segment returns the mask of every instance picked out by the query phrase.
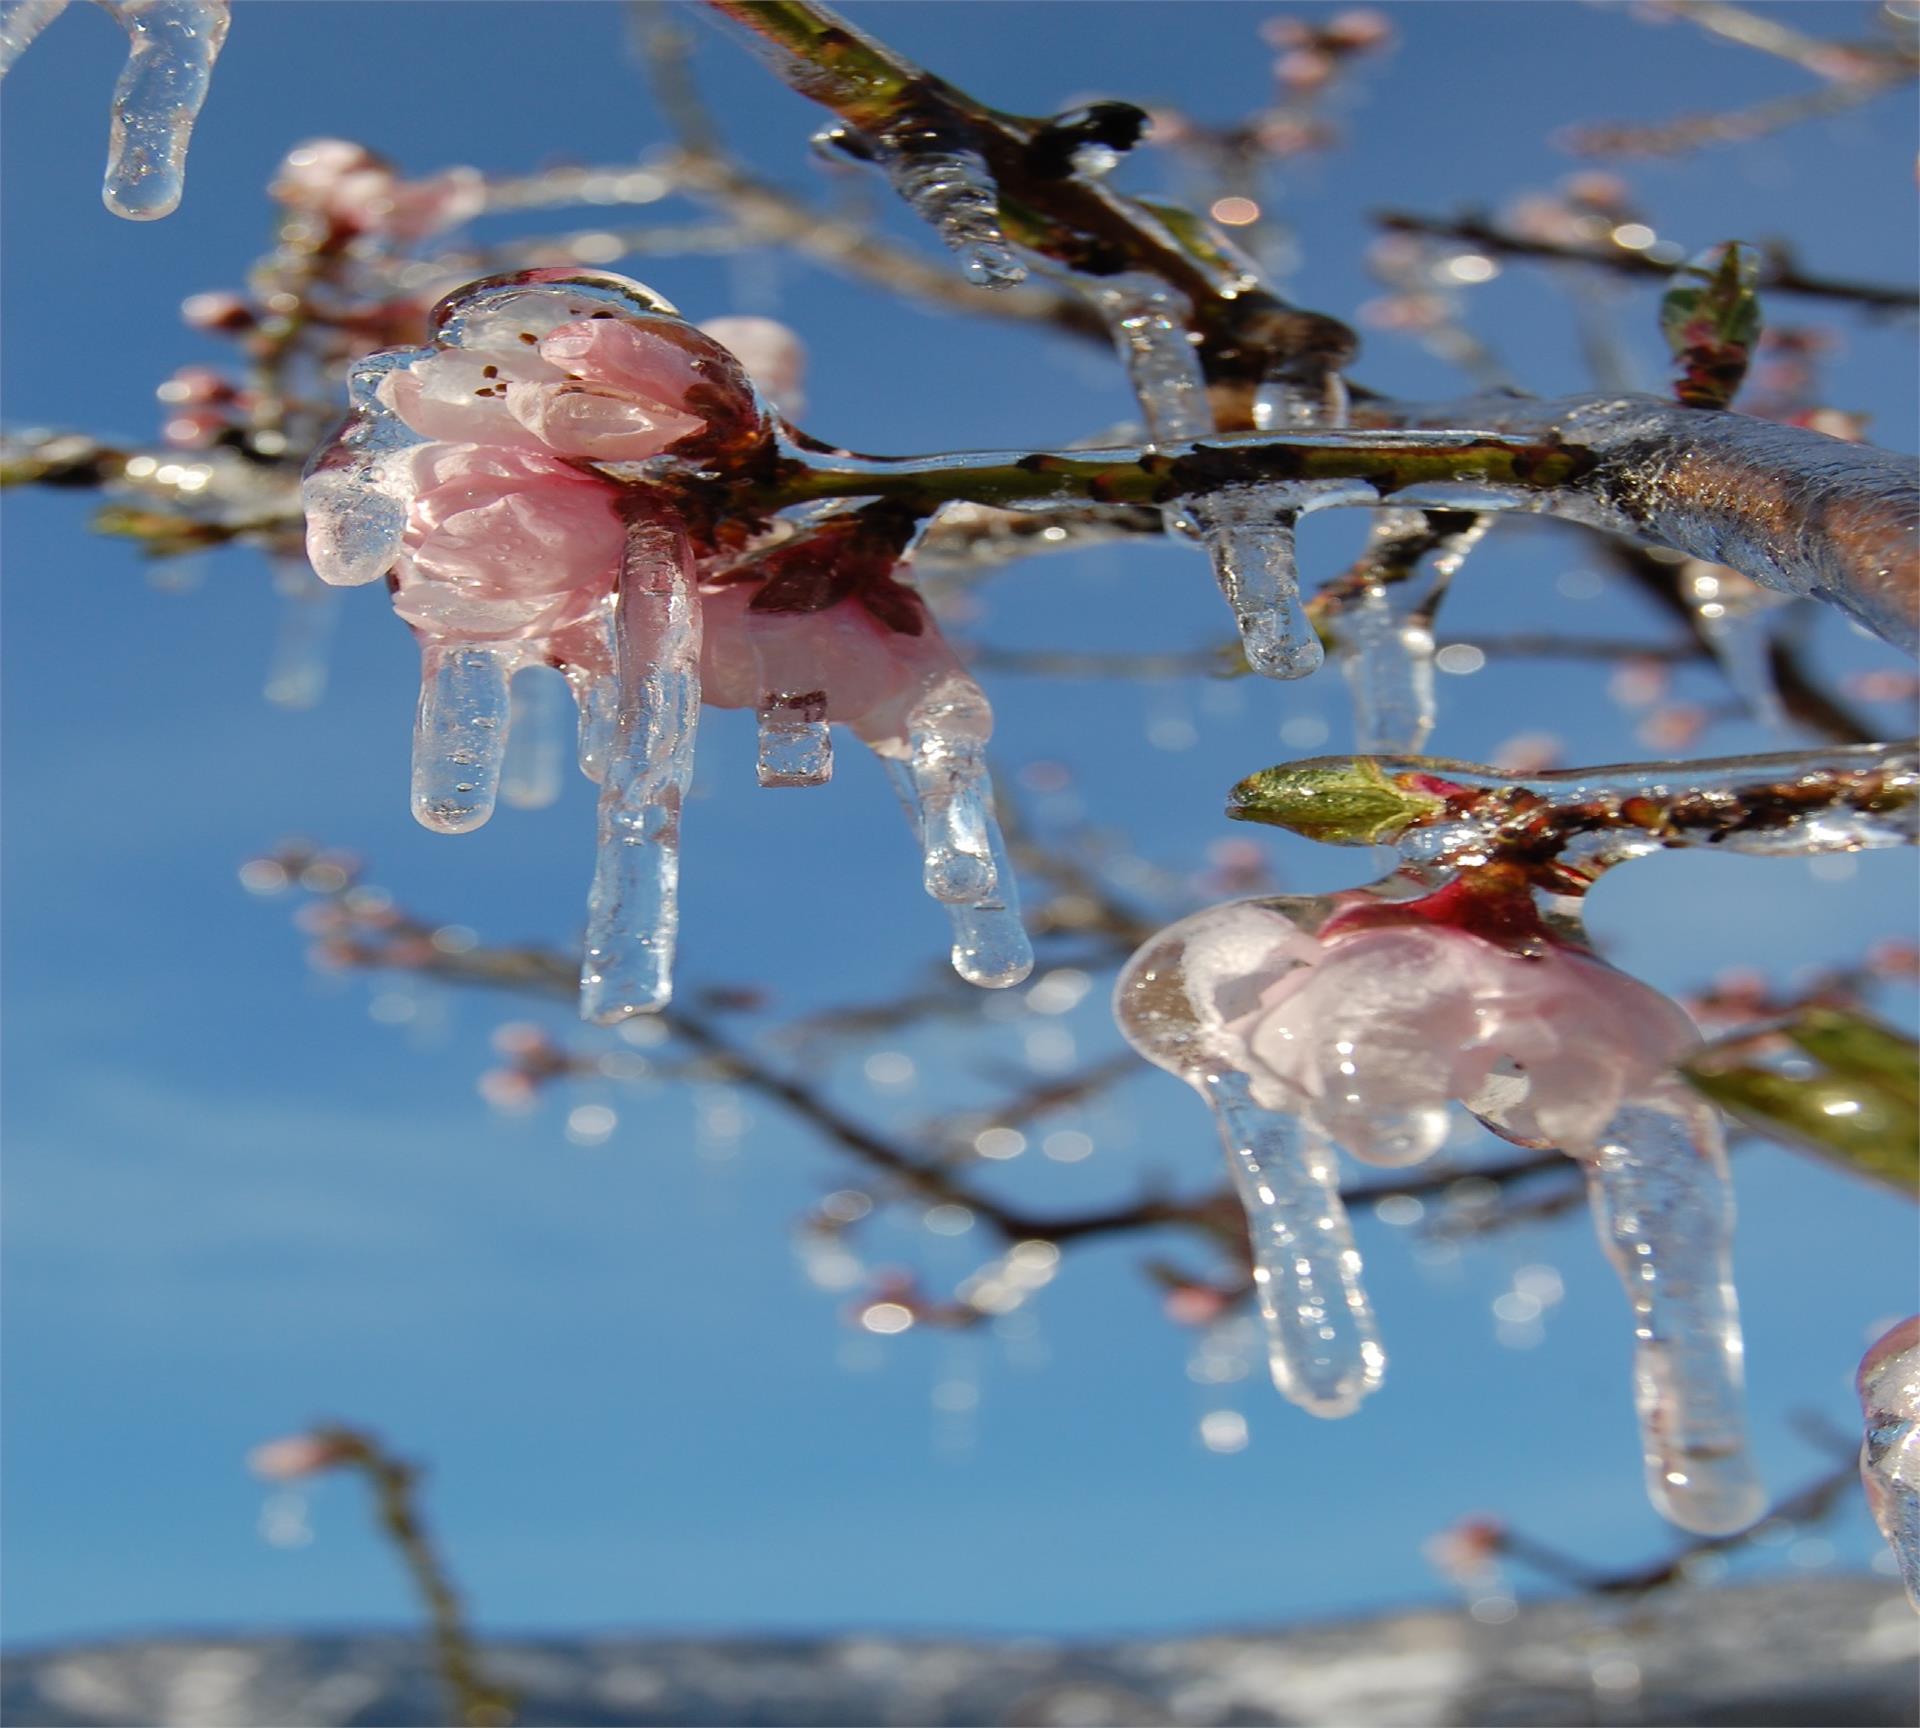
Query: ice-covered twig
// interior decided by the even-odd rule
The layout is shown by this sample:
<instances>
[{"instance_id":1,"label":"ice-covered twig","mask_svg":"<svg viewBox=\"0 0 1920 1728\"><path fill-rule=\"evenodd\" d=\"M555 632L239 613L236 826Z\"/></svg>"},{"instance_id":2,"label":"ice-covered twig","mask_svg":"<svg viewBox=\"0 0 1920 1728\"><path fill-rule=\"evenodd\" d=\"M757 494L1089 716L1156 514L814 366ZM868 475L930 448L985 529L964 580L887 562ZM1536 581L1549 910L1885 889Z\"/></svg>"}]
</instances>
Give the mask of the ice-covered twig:
<instances>
[{"instance_id":1,"label":"ice-covered twig","mask_svg":"<svg viewBox=\"0 0 1920 1728\"><path fill-rule=\"evenodd\" d=\"M1612 864L1663 849L1694 846L1767 855L1806 855L1914 844L1920 827L1920 759L1913 744L1882 744L1769 755L1572 769L1527 776L1429 758L1320 758L1282 765L1247 777L1230 793L1228 815L1293 830L1326 843L1357 845L1391 844L1424 865L1503 858L1543 872L1568 891Z\"/></svg>"}]
</instances>

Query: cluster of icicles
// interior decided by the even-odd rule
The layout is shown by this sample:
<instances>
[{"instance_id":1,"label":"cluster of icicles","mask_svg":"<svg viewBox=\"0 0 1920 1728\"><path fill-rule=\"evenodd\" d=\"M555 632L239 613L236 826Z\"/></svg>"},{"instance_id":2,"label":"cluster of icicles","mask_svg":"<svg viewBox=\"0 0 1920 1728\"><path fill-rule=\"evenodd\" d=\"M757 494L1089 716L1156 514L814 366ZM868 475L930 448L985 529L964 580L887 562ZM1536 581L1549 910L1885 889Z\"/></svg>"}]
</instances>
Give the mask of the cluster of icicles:
<instances>
[{"instance_id":1,"label":"cluster of icicles","mask_svg":"<svg viewBox=\"0 0 1920 1728\"><path fill-rule=\"evenodd\" d=\"M1338 1151L1392 1169L1425 1160L1445 1143L1455 1102L1502 1138L1530 1148L1557 1147L1585 1166L1600 1242L1621 1277L1633 1321L1635 1389L1650 1500L1686 1529L1715 1534L1745 1527L1766 1505L1746 1447L1742 1401L1742 1344L1731 1274L1732 1195L1717 1112L1672 1070L1698 1036L1682 1009L1587 951L1575 889L1612 863L1680 841L1628 835L1583 855L1561 893L1543 894L1496 860L1489 830L1476 848L1465 820L1409 833L1398 871L1372 886L1326 896L1249 899L1205 910L1162 931L1130 960L1117 985L1114 1012L1125 1037L1146 1058L1195 1087L1213 1113L1249 1223L1254 1280L1275 1384L1288 1399L1319 1416L1345 1416L1381 1384L1386 1363L1340 1193ZM1911 802L1898 811L1831 809L1794 829L1715 835L1721 850L1818 852L1912 843ZM1477 790L1524 787L1548 802L1619 801L1672 790L1654 772L1521 781L1486 773L1471 778ZM1917 779L1912 759L1880 748L1835 753L1849 765L1890 766L1909 790ZM1888 1488L1887 1503L1912 1524L1915 1502L1911 1444L1892 1447L1906 1499Z\"/></svg>"},{"instance_id":2,"label":"cluster of icicles","mask_svg":"<svg viewBox=\"0 0 1920 1728\"><path fill-rule=\"evenodd\" d=\"M955 970L982 987L1017 984L1033 965L983 763L992 712L916 595L885 568L838 601L801 610L756 610L752 563L719 555L659 482L772 439L773 424L736 356L640 285L606 272L536 270L474 283L437 308L429 346L374 355L355 368L349 422L312 460L303 490L312 567L334 585L385 579L422 649L423 671L413 753L413 812L426 827L457 834L487 821L506 773L519 802L544 801L550 775L508 763L509 739L551 717L551 697L509 695L517 673L563 672L579 709L579 764L603 788L582 982L582 1014L603 1024L662 1007L669 998L676 932L679 828L700 704L758 710L762 786L818 786L832 773L831 723L845 724L886 763L922 844L924 887L951 915ZM537 735L514 754L527 763L554 754Z\"/></svg>"},{"instance_id":3,"label":"cluster of icicles","mask_svg":"<svg viewBox=\"0 0 1920 1728\"><path fill-rule=\"evenodd\" d=\"M104 202L116 214L136 221L168 216L181 203L186 156L192 128L206 97L212 69L230 24L229 0L97 0L128 34L130 51L112 97L108 164L103 189ZM9 0L0 10L0 75L65 8L68 0Z\"/></svg>"}]
</instances>

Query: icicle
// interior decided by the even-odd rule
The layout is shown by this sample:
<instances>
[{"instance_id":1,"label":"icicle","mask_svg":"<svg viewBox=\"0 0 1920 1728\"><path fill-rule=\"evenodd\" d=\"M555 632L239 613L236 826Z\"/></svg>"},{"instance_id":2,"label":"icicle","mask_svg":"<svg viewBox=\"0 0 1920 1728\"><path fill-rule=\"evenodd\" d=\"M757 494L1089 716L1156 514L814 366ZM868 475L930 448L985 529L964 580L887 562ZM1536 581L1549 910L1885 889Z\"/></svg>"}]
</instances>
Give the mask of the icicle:
<instances>
[{"instance_id":1,"label":"icicle","mask_svg":"<svg viewBox=\"0 0 1920 1728\"><path fill-rule=\"evenodd\" d=\"M68 0L7 0L0 8L0 76L4 74L46 26L65 9Z\"/></svg>"},{"instance_id":2,"label":"icicle","mask_svg":"<svg viewBox=\"0 0 1920 1728\"><path fill-rule=\"evenodd\" d=\"M617 742L619 707L618 682L613 676L574 664L565 672L578 710L578 764L583 775L596 784L603 782Z\"/></svg>"},{"instance_id":3,"label":"icicle","mask_svg":"<svg viewBox=\"0 0 1920 1728\"><path fill-rule=\"evenodd\" d=\"M1635 1322L1635 1403L1640 1421L1649 1496L1657 1510L1683 1528L1706 1535L1741 1530L1762 1514L1767 1501L1748 1454L1742 1407L1743 1349L1731 1272L1732 1197L1716 1114L1705 1102L1674 1094L1624 1104L1591 1149L1583 1150L1597 1233L1623 1284Z\"/></svg>"},{"instance_id":4,"label":"icicle","mask_svg":"<svg viewBox=\"0 0 1920 1728\"><path fill-rule=\"evenodd\" d=\"M1382 1382L1386 1362L1361 1278L1361 1262L1339 1192L1336 1160L1331 1143L1298 1119L1261 1110L1251 1101L1246 1074L1231 1070L1206 1075L1195 1083L1215 1115L1237 1192L1247 1215L1256 1294L1267 1332L1269 1364L1275 1387L1290 1401L1313 1414L1331 1419L1348 1415Z\"/></svg>"},{"instance_id":5,"label":"icicle","mask_svg":"<svg viewBox=\"0 0 1920 1728\"><path fill-rule=\"evenodd\" d=\"M1448 519L1418 511L1390 510L1377 514L1359 568L1367 580L1358 595L1340 608L1335 626L1339 660L1354 706L1356 747L1363 751L1419 751L1435 724L1433 612L1460 563L1485 532L1489 516L1460 518L1464 525L1450 530L1436 525ZM1422 584L1415 577L1423 559L1431 578Z\"/></svg>"},{"instance_id":6,"label":"icicle","mask_svg":"<svg viewBox=\"0 0 1920 1728\"><path fill-rule=\"evenodd\" d=\"M1754 720L1769 727L1783 724L1784 714L1772 667L1772 630L1768 615L1785 602L1732 570L1691 559L1682 570L1680 590L1733 692Z\"/></svg>"},{"instance_id":7,"label":"icicle","mask_svg":"<svg viewBox=\"0 0 1920 1728\"><path fill-rule=\"evenodd\" d=\"M957 975L983 988L1004 988L1020 982L1030 973L1035 959L1020 914L1017 884L1006 857L1002 833L992 808L990 787L983 772L977 787L978 828L986 885L972 898L961 902L935 891L930 861L923 883L929 894L945 903L954 931L951 959ZM912 761L889 755L880 757L910 825L922 840L925 857L927 823L920 780Z\"/></svg>"},{"instance_id":8,"label":"icicle","mask_svg":"<svg viewBox=\"0 0 1920 1728\"><path fill-rule=\"evenodd\" d=\"M1028 274L1006 239L1000 223L996 187L985 161L973 150L945 147L910 132L877 140L878 159L897 193L961 257L966 276L976 284L999 289L1023 282Z\"/></svg>"},{"instance_id":9,"label":"icicle","mask_svg":"<svg viewBox=\"0 0 1920 1728\"><path fill-rule=\"evenodd\" d=\"M274 586L280 597L280 621L264 690L267 701L291 709L308 709L320 702L327 682L329 650L338 618L338 591L318 578L304 556L286 556L272 560Z\"/></svg>"},{"instance_id":10,"label":"icicle","mask_svg":"<svg viewBox=\"0 0 1920 1728\"><path fill-rule=\"evenodd\" d=\"M226 38L230 20L227 0L99 0L129 34L130 52L114 93L104 199L111 212L130 219L147 220L165 216L178 207L183 189L184 164L192 127L206 96L212 66Z\"/></svg>"},{"instance_id":11,"label":"icicle","mask_svg":"<svg viewBox=\"0 0 1920 1728\"><path fill-rule=\"evenodd\" d=\"M426 638L422 642L422 678L413 744L412 807L416 820L429 829L452 835L481 827L492 815L498 790L509 720L509 683L519 651L492 645Z\"/></svg>"},{"instance_id":12,"label":"icicle","mask_svg":"<svg viewBox=\"0 0 1920 1728\"><path fill-rule=\"evenodd\" d=\"M808 787L826 784L832 775L832 743L827 718L827 697L821 690L802 694L768 694L759 704L758 780L763 787Z\"/></svg>"},{"instance_id":13,"label":"icicle","mask_svg":"<svg viewBox=\"0 0 1920 1728\"><path fill-rule=\"evenodd\" d=\"M681 529L666 522L640 522L631 527L619 585L614 635L618 710L617 739L600 798L598 854L589 904L581 1005L583 1017L605 1025L662 1007L671 996L671 971L678 921L678 850L681 807L691 778L699 703L700 616L692 582L692 554Z\"/></svg>"},{"instance_id":14,"label":"icicle","mask_svg":"<svg viewBox=\"0 0 1920 1728\"><path fill-rule=\"evenodd\" d=\"M1285 1397L1313 1413L1329 1417L1347 1414L1383 1382L1386 1361L1362 1281L1362 1265L1339 1194L1333 1144L1307 1124L1254 1103L1246 1049L1233 1024L1258 1005L1257 983L1317 954L1316 939L1276 903L1241 902L1201 912L1160 933L1134 955L1122 972L1114 994L1115 1020L1124 1037L1145 1058L1196 1088L1216 1118L1248 1220L1251 1251L1275 1384Z\"/></svg>"},{"instance_id":15,"label":"icicle","mask_svg":"<svg viewBox=\"0 0 1920 1728\"><path fill-rule=\"evenodd\" d=\"M1033 970L1034 954L1021 917L1016 876L1006 855L1003 836L992 806L990 788L982 781L983 817L993 883L981 898L969 904L948 906L954 933L951 961L958 976L981 988L1006 988L1022 982Z\"/></svg>"},{"instance_id":16,"label":"icicle","mask_svg":"<svg viewBox=\"0 0 1920 1728\"><path fill-rule=\"evenodd\" d=\"M1201 365L1188 328L1189 308L1187 301L1154 278L1121 276L1097 279L1086 288L1105 318L1154 442L1179 441L1212 432L1214 423Z\"/></svg>"},{"instance_id":17,"label":"icicle","mask_svg":"<svg viewBox=\"0 0 1920 1728\"><path fill-rule=\"evenodd\" d=\"M1875 1520L1897 1559L1909 1599L1920 1610L1920 1317L1898 1324L1868 1351L1859 1368L1858 1388L1866 1425L1860 1466Z\"/></svg>"},{"instance_id":18,"label":"icicle","mask_svg":"<svg viewBox=\"0 0 1920 1728\"><path fill-rule=\"evenodd\" d=\"M552 805L560 795L565 757L565 684L556 670L533 664L520 669L512 684L511 721L501 775L500 798L513 808L534 809Z\"/></svg>"},{"instance_id":19,"label":"icicle","mask_svg":"<svg viewBox=\"0 0 1920 1728\"><path fill-rule=\"evenodd\" d=\"M1233 609L1244 652L1252 669L1264 676L1289 680L1307 676L1323 664L1324 649L1300 600L1294 535L1300 510L1299 494L1291 487L1246 487L1228 489L1187 500L1182 509L1208 550L1217 581Z\"/></svg>"},{"instance_id":20,"label":"icicle","mask_svg":"<svg viewBox=\"0 0 1920 1728\"><path fill-rule=\"evenodd\" d=\"M984 749L992 724L983 693L969 678L962 675L944 678L915 706L908 718L907 798L921 838L925 891L937 900L971 906L983 900L995 887Z\"/></svg>"}]
</instances>

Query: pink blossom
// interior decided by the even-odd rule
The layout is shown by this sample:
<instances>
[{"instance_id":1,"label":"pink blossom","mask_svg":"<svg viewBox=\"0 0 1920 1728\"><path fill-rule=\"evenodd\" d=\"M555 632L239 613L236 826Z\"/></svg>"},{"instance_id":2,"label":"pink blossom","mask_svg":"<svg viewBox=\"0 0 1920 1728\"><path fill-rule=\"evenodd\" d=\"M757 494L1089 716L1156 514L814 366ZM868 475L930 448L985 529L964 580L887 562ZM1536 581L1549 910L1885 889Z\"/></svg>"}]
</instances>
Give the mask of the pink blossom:
<instances>
[{"instance_id":1,"label":"pink blossom","mask_svg":"<svg viewBox=\"0 0 1920 1728\"><path fill-rule=\"evenodd\" d=\"M435 349L382 381L380 399L412 429L428 438L538 450L595 461L635 461L654 456L706 426L705 418L686 409L686 397L702 381L688 352L651 331L615 320L581 320L545 331L523 331L533 342Z\"/></svg>"},{"instance_id":2,"label":"pink blossom","mask_svg":"<svg viewBox=\"0 0 1920 1728\"><path fill-rule=\"evenodd\" d=\"M1576 1150L1590 1146L1622 1103L1661 1087L1667 1067L1698 1038L1692 1023L1675 1003L1603 963L1564 946L1535 944L1520 953L1451 925L1413 921L1364 927L1324 938L1310 959L1289 944L1259 991L1258 1005L1228 1027L1244 1046L1256 1100L1268 1109L1309 1116L1358 1157L1384 1163L1409 1162L1432 1153L1445 1138L1449 1101L1462 1101L1512 1139Z\"/></svg>"},{"instance_id":3,"label":"pink blossom","mask_svg":"<svg viewBox=\"0 0 1920 1728\"><path fill-rule=\"evenodd\" d=\"M703 592L701 675L703 702L718 708L756 708L765 695L823 692L827 702L826 719L850 724L883 711L907 690L915 672L918 638L901 636L852 599L804 614L750 611L756 589L742 582Z\"/></svg>"},{"instance_id":4,"label":"pink blossom","mask_svg":"<svg viewBox=\"0 0 1920 1728\"><path fill-rule=\"evenodd\" d=\"M619 568L625 534L612 486L552 457L521 449L436 443L423 446L412 457L414 496L405 532L394 605L404 618L429 633L478 640L549 635L588 616L611 589Z\"/></svg>"},{"instance_id":5,"label":"pink blossom","mask_svg":"<svg viewBox=\"0 0 1920 1728\"><path fill-rule=\"evenodd\" d=\"M247 1463L251 1473L268 1480L292 1480L320 1473L347 1461L352 1451L337 1438L323 1433L288 1436L259 1446L249 1453Z\"/></svg>"},{"instance_id":6,"label":"pink blossom","mask_svg":"<svg viewBox=\"0 0 1920 1728\"><path fill-rule=\"evenodd\" d=\"M485 207L484 178L473 168L455 168L419 181L402 181L391 165L363 146L342 140L317 139L296 147L284 160L270 191L290 208L312 212L349 234L367 233L402 242L418 240L463 222Z\"/></svg>"}]
</instances>

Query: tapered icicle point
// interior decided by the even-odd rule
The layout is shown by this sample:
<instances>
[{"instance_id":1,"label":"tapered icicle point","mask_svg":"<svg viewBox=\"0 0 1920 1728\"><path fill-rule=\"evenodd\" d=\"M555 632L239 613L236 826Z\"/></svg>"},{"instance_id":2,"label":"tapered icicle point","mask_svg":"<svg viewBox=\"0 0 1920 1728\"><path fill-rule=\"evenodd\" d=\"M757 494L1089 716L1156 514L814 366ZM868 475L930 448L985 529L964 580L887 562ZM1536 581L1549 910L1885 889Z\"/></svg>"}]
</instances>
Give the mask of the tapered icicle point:
<instances>
[{"instance_id":1,"label":"tapered icicle point","mask_svg":"<svg viewBox=\"0 0 1920 1728\"><path fill-rule=\"evenodd\" d=\"M833 766L831 733L826 719L827 699L823 690L800 694L780 693L764 696L758 710L758 781L764 787L813 787L829 782Z\"/></svg>"},{"instance_id":2,"label":"tapered icicle point","mask_svg":"<svg viewBox=\"0 0 1920 1728\"><path fill-rule=\"evenodd\" d=\"M1034 953L1022 920L1016 878L1006 854L1003 836L992 808L990 789L983 786L984 821L994 884L979 900L967 905L949 905L954 934L951 958L956 973L965 981L982 988L1008 988L1025 980L1034 967Z\"/></svg>"},{"instance_id":3,"label":"tapered icicle point","mask_svg":"<svg viewBox=\"0 0 1920 1728\"><path fill-rule=\"evenodd\" d=\"M1584 1151L1596 1231L1623 1284L1635 1324L1634 1377L1649 1495L1656 1509L1678 1526L1703 1535L1741 1530L1765 1512L1767 1500L1748 1453L1743 1408L1743 1348L1731 1267L1733 1202L1717 1118L1706 1102L1674 1094L1623 1104L1591 1149Z\"/></svg>"},{"instance_id":4,"label":"tapered icicle point","mask_svg":"<svg viewBox=\"0 0 1920 1728\"><path fill-rule=\"evenodd\" d=\"M46 26L65 9L69 0L5 0L0 5L0 76L4 74Z\"/></svg>"},{"instance_id":5,"label":"tapered icicle point","mask_svg":"<svg viewBox=\"0 0 1920 1728\"><path fill-rule=\"evenodd\" d=\"M213 64L224 42L230 22L227 0L100 0L129 34L129 55L113 96L108 164L102 197L111 211L132 220L150 220L168 215L180 204L190 133L206 96Z\"/></svg>"},{"instance_id":6,"label":"tapered icicle point","mask_svg":"<svg viewBox=\"0 0 1920 1728\"><path fill-rule=\"evenodd\" d=\"M1209 552L1216 579L1234 611L1237 629L1250 667L1263 676L1290 681L1309 675L1323 663L1324 650L1300 599L1295 547L1298 508L1279 503L1265 487L1226 490L1190 500L1183 508Z\"/></svg>"},{"instance_id":7,"label":"tapered icicle point","mask_svg":"<svg viewBox=\"0 0 1920 1728\"><path fill-rule=\"evenodd\" d=\"M1860 1467L1873 1515L1897 1561L1910 1601L1920 1611L1920 1318L1912 1318L1891 1329L1868 1351L1859 1368L1858 1389L1866 1422Z\"/></svg>"},{"instance_id":8,"label":"tapered icicle point","mask_svg":"<svg viewBox=\"0 0 1920 1728\"><path fill-rule=\"evenodd\" d=\"M545 808L559 799L567 754L566 685L560 674L548 666L524 666L512 681L511 722L501 776L500 799L511 807L525 809Z\"/></svg>"},{"instance_id":9,"label":"tapered icicle point","mask_svg":"<svg viewBox=\"0 0 1920 1728\"><path fill-rule=\"evenodd\" d=\"M273 582L281 601L277 636L264 688L265 699L284 708L305 709L316 706L325 692L328 672L329 653L339 614L339 590L321 581L303 555L273 559Z\"/></svg>"},{"instance_id":10,"label":"tapered icicle point","mask_svg":"<svg viewBox=\"0 0 1920 1728\"><path fill-rule=\"evenodd\" d=\"M1000 224L997 189L984 160L971 150L888 140L881 145L881 163L899 196L960 256L967 277L976 284L1000 289L1023 282L1028 274L1008 242Z\"/></svg>"},{"instance_id":11,"label":"tapered icicle point","mask_svg":"<svg viewBox=\"0 0 1920 1728\"><path fill-rule=\"evenodd\" d=\"M663 521L641 521L631 526L620 578L614 633L617 698L616 739L600 797L598 850L589 907L581 997L582 1017L605 1025L665 1006L671 995L671 973L678 923L678 845L682 804L692 776L699 701L700 615L692 583L692 553L682 530Z\"/></svg>"},{"instance_id":12,"label":"tapered icicle point","mask_svg":"<svg viewBox=\"0 0 1920 1728\"><path fill-rule=\"evenodd\" d=\"M1298 1119L1265 1111L1253 1104L1246 1074L1224 1069L1195 1082L1216 1118L1235 1186L1247 1216L1255 1289L1268 1338L1269 1365L1275 1386L1288 1400L1314 1415L1330 1419L1350 1415L1384 1380L1386 1362L1362 1279L1362 1265L1339 1192L1336 1160L1331 1143Z\"/></svg>"},{"instance_id":13,"label":"tapered icicle point","mask_svg":"<svg viewBox=\"0 0 1920 1728\"><path fill-rule=\"evenodd\" d=\"M427 639L422 644L422 679L413 744L412 808L417 821L436 832L462 834L482 826L492 815L498 791L509 721L509 682L516 659L514 651L492 646Z\"/></svg>"}]
</instances>

